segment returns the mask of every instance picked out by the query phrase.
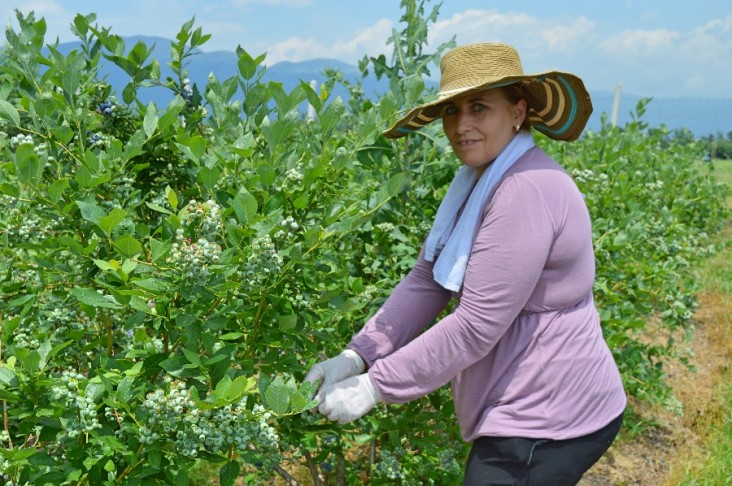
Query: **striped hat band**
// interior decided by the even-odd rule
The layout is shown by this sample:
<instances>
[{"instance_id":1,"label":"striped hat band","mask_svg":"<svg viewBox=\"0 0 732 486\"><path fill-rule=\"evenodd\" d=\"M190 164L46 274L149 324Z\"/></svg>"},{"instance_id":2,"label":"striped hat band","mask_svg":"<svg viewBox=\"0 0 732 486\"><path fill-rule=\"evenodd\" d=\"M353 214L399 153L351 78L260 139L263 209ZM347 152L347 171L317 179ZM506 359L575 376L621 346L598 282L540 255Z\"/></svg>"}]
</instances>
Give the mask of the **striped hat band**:
<instances>
[{"instance_id":1,"label":"striped hat band","mask_svg":"<svg viewBox=\"0 0 732 486\"><path fill-rule=\"evenodd\" d=\"M460 46L450 51L442 58L440 88L436 99L413 108L382 134L387 138L399 138L415 131L441 117L444 104L458 97L475 92L515 84L523 90L528 107L529 121L535 129L554 139L569 141L578 139L592 112L591 99L581 79L574 74L558 71L552 71L536 74L524 74L518 53L512 46L496 43L482 43Z\"/></svg>"}]
</instances>

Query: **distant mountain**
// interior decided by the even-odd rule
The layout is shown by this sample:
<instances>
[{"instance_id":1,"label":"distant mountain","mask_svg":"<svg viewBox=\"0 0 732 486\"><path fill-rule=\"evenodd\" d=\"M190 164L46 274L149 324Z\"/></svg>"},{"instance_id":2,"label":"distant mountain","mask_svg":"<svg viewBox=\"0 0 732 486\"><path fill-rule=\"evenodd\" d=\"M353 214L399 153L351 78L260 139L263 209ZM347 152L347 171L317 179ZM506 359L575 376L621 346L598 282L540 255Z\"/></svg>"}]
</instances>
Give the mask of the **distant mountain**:
<instances>
[{"instance_id":1,"label":"distant mountain","mask_svg":"<svg viewBox=\"0 0 732 486\"><path fill-rule=\"evenodd\" d=\"M664 125L671 129L688 128L697 137L720 133L726 134L732 130L732 99L654 98L647 106L642 120L653 127ZM262 80L266 82L273 81L282 83L284 89L289 92L302 81L308 82L315 81L320 85L326 79L323 73L326 68L340 70L345 79L352 82L360 79L360 72L356 66L332 59L315 59L301 62L279 62L268 67ZM200 51L188 60L189 79L203 89L211 72L221 81L237 74L237 55L233 52L220 51L208 52ZM172 75L167 65L170 60L170 41L164 38L139 36L124 39L128 50L140 39L149 47L154 46L153 56L160 62L162 79ZM605 113L609 122L612 111L614 93L597 91L591 93L594 110L587 127L597 131L601 126L601 114ZM120 99L122 89L130 79L120 68L105 60L100 73L111 84ZM641 96L623 93L619 106L617 124L622 126L631 121ZM170 100L170 92L162 88L144 88L138 92L141 100L146 103L152 101L159 106L165 106ZM372 76L361 82L366 96L372 96L385 92L389 85L384 80L378 81ZM65 54L80 47L79 41L59 45L59 50ZM344 88L337 86L332 96L340 96L346 100L348 94ZM436 88L436 83L432 82L427 85Z\"/></svg>"}]
</instances>

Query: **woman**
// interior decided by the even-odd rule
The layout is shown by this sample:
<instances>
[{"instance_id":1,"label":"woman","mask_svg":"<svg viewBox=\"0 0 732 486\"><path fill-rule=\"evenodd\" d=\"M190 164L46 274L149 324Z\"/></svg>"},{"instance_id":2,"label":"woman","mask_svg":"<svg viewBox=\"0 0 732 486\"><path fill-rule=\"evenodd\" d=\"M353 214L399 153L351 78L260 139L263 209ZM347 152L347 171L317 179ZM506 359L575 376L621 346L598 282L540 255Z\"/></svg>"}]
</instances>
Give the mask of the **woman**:
<instances>
[{"instance_id":1,"label":"woman","mask_svg":"<svg viewBox=\"0 0 732 486\"><path fill-rule=\"evenodd\" d=\"M595 271L590 217L581 194L570 176L532 141L530 126L554 139L570 141L578 138L593 108L582 81L573 74L556 71L533 75L524 74L516 50L503 44L479 44L457 47L442 58L439 99L415 108L384 133L387 138L401 137L439 118L456 156L463 162L448 190L414 268L340 355L313 366L304 381L321 380L319 412L343 424L361 417L380 402L403 403L425 395L450 382L463 439L472 443L463 484L572 485L602 456L619 432L626 400L618 369L604 340L592 294ZM454 297L458 302L453 312L422 333Z\"/></svg>"}]
</instances>

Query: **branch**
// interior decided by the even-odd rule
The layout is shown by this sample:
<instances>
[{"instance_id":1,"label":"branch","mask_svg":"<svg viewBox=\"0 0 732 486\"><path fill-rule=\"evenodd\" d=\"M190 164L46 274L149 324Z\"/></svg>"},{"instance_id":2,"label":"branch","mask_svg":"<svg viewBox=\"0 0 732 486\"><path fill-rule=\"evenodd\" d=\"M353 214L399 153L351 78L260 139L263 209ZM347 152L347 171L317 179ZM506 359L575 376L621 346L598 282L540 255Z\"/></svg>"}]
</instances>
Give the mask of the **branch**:
<instances>
[{"instance_id":1,"label":"branch","mask_svg":"<svg viewBox=\"0 0 732 486\"><path fill-rule=\"evenodd\" d=\"M298 486L301 484L297 480L290 475L287 471L278 464L274 465L274 470L285 480L288 485L293 486Z\"/></svg>"},{"instance_id":2,"label":"branch","mask_svg":"<svg viewBox=\"0 0 732 486\"><path fill-rule=\"evenodd\" d=\"M304 454L306 460L308 469L309 469L313 482L313 486L321 486L321 477L318 470L317 466L314 461L309 451L305 449Z\"/></svg>"}]
</instances>

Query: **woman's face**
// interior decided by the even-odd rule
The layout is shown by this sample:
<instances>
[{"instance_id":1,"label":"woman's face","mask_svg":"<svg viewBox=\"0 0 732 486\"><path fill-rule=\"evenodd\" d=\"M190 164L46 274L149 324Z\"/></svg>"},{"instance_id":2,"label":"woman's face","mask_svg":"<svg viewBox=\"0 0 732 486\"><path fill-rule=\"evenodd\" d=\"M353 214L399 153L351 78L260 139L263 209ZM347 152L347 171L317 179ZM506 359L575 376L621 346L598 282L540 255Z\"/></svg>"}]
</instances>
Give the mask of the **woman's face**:
<instances>
[{"instance_id":1,"label":"woman's face","mask_svg":"<svg viewBox=\"0 0 732 486\"><path fill-rule=\"evenodd\" d=\"M459 97L445 105L442 118L444 131L457 157L466 165L476 168L479 174L498 156L511 140L516 132L516 125L523 122L526 111L526 102L522 99L515 103L510 101L502 89L498 88L469 94Z\"/></svg>"}]
</instances>

